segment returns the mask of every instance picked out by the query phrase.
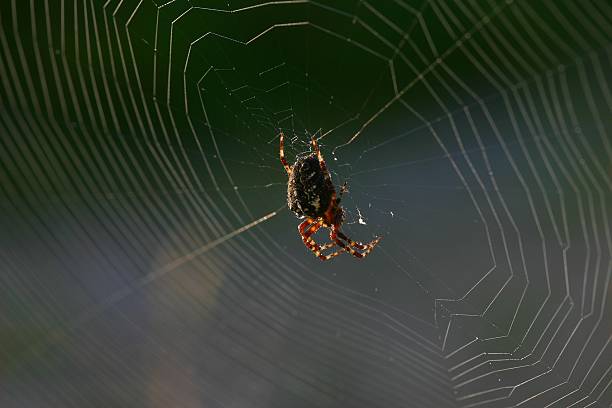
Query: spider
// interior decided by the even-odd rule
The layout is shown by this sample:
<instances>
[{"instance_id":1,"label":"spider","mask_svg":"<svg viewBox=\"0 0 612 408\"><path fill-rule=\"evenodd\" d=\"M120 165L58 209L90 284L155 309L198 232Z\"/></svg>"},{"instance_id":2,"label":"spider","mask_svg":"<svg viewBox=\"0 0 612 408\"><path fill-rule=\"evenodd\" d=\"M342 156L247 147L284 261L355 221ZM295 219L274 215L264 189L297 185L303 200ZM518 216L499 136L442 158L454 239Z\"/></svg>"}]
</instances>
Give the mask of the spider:
<instances>
[{"instance_id":1,"label":"spider","mask_svg":"<svg viewBox=\"0 0 612 408\"><path fill-rule=\"evenodd\" d=\"M306 247L310 250L321 260L328 260L344 252L348 253L358 258L365 258L379 242L381 238L380 236L366 245L352 240L339 230L344 220L344 212L340 204L342 194L346 191L346 182L342 187L338 197L316 139L313 135L311 142L311 153L306 156L298 157L295 163L290 166L284 156L284 133L280 131L280 159L288 175L287 203L290 210L296 214L300 219L306 218L297 228ZM331 242L321 245L317 244L312 237L321 227L330 229L329 237ZM340 247L338 250L327 255L323 255L323 251L336 246Z\"/></svg>"}]
</instances>

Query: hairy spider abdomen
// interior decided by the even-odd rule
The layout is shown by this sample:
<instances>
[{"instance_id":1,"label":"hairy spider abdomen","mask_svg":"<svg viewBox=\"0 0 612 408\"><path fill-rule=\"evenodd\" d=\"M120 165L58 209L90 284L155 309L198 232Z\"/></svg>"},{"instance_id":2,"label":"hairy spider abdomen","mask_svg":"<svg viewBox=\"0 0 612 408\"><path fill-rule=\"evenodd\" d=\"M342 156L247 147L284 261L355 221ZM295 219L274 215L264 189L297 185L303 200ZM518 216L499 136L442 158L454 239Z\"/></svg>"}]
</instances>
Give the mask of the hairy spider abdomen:
<instances>
[{"instance_id":1,"label":"hairy spider abdomen","mask_svg":"<svg viewBox=\"0 0 612 408\"><path fill-rule=\"evenodd\" d=\"M333 185L326 175L320 165L316 154L312 154L307 156L299 158L292 167L288 182L287 201L289 209L300 217L307 217L316 218L324 216L330 205L335 190Z\"/></svg>"}]
</instances>

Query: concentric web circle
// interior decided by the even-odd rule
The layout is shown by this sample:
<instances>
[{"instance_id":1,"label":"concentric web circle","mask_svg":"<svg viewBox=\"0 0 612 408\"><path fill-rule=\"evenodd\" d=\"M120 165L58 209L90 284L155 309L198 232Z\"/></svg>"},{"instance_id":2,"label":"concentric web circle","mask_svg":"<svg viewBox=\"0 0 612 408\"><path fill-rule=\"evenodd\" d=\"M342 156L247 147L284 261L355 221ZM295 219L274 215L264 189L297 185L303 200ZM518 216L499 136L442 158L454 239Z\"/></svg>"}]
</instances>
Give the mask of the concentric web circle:
<instances>
[{"instance_id":1,"label":"concentric web circle","mask_svg":"<svg viewBox=\"0 0 612 408\"><path fill-rule=\"evenodd\" d=\"M0 407L94 406L195 407L612 407L612 282L612 6L604 1L288 0L271 2L199 0L4 0L0 6L0 291ZM317 137L336 186L346 182L344 233L363 243L382 235L381 244L363 261L344 254L323 264L304 247L296 229L299 222L286 208L286 175L279 159L279 131L288 137L285 153L290 160L309 151L310 138Z\"/></svg>"}]
</instances>

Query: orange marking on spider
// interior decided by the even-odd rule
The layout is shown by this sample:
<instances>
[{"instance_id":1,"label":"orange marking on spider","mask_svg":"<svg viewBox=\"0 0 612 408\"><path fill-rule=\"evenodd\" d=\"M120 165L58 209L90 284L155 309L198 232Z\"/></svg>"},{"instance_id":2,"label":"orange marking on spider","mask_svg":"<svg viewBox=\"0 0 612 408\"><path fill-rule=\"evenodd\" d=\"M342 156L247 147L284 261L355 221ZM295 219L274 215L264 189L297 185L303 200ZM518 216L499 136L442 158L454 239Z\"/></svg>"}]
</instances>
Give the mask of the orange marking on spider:
<instances>
[{"instance_id":1,"label":"orange marking on spider","mask_svg":"<svg viewBox=\"0 0 612 408\"><path fill-rule=\"evenodd\" d=\"M295 213L299 218L306 218L297 228L306 247L314 253L320 260L328 260L344 252L348 253L358 258L365 258L380 241L381 236L366 244L354 241L340 231L340 227L344 220L344 212L322 155L315 137L311 138L311 152L308 156L299 157L293 165L289 165L284 156L284 135L281 130L279 137L280 141L280 159L288 175L287 201L289 209ZM321 245L317 244L312 237L320 228L328 228L331 242ZM327 255L323 255L323 251L336 246L340 248ZM347 190L345 182L340 191L340 197Z\"/></svg>"}]
</instances>

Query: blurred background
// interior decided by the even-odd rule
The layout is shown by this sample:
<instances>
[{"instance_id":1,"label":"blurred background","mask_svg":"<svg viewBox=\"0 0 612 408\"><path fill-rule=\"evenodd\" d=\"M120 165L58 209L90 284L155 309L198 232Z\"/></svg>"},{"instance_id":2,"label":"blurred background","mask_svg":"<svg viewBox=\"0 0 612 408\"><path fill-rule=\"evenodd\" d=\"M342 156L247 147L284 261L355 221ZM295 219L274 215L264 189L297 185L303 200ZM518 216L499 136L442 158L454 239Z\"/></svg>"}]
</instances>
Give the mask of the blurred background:
<instances>
[{"instance_id":1,"label":"blurred background","mask_svg":"<svg viewBox=\"0 0 612 408\"><path fill-rule=\"evenodd\" d=\"M0 4L0 407L608 407L612 405L612 222L612 6L608 1L508 0L320 0L254 1L180 0L3 0ZM300 221L286 207L286 175L279 161L278 131L286 132L288 160L309 151L309 138L318 131L322 151L337 186L347 181L345 234L364 242L382 235L381 244L363 261L345 254L322 263L302 243L296 228Z\"/></svg>"}]
</instances>

